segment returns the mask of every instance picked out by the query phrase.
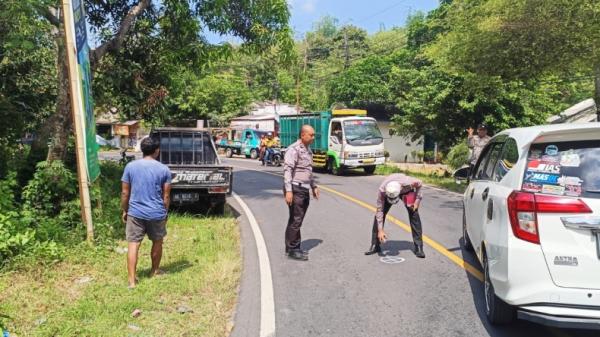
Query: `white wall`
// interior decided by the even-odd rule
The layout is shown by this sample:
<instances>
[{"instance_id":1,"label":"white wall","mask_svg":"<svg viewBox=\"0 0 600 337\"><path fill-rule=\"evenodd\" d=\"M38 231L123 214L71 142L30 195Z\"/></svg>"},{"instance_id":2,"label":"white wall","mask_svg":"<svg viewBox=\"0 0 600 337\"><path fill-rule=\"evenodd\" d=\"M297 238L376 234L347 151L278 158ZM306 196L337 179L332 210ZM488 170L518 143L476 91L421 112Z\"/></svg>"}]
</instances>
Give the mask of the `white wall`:
<instances>
[{"instance_id":1,"label":"white wall","mask_svg":"<svg viewBox=\"0 0 600 337\"><path fill-rule=\"evenodd\" d=\"M384 138L385 148L390 154L390 160L396 162L404 162L406 157L408 162L413 162L417 159L411 157L411 151L424 151L423 139L422 137L413 143L409 138L395 135L393 136L389 136L389 126L390 122L384 121L377 121L378 125Z\"/></svg>"}]
</instances>

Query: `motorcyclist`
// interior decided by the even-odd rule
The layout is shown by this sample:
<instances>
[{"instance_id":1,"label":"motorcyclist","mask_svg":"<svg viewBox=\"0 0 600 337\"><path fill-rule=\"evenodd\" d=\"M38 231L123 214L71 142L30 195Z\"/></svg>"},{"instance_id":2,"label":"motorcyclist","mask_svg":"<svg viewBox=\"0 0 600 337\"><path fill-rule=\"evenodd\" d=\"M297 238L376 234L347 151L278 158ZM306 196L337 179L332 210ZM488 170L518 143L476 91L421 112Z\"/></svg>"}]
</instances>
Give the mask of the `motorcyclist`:
<instances>
[{"instance_id":1,"label":"motorcyclist","mask_svg":"<svg viewBox=\"0 0 600 337\"><path fill-rule=\"evenodd\" d=\"M265 156L263 163L264 164L269 162L270 158L273 154L274 150L272 149L277 146L277 144L273 136L273 132L269 132L266 139L265 144L266 149Z\"/></svg>"}]
</instances>

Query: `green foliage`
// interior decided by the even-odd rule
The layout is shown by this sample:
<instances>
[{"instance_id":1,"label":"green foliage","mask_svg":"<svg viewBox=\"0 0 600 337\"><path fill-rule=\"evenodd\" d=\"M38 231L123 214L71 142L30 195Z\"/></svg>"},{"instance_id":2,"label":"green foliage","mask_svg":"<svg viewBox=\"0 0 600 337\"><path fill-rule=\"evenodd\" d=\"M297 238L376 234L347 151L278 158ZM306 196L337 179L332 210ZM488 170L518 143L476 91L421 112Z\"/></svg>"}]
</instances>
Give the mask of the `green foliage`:
<instances>
[{"instance_id":1,"label":"green foliage","mask_svg":"<svg viewBox=\"0 0 600 337\"><path fill-rule=\"evenodd\" d=\"M54 161L50 163L46 162L38 162L37 169L32 179L23 190L24 210L30 212L34 215L53 216L60 214L64 203L72 199L76 196L77 188L77 182L73 173L66 168L61 161Z\"/></svg>"},{"instance_id":2,"label":"green foliage","mask_svg":"<svg viewBox=\"0 0 600 337\"><path fill-rule=\"evenodd\" d=\"M466 142L462 141L451 148L446 158L445 163L455 170L460 168L468 163L470 152Z\"/></svg>"}]
</instances>

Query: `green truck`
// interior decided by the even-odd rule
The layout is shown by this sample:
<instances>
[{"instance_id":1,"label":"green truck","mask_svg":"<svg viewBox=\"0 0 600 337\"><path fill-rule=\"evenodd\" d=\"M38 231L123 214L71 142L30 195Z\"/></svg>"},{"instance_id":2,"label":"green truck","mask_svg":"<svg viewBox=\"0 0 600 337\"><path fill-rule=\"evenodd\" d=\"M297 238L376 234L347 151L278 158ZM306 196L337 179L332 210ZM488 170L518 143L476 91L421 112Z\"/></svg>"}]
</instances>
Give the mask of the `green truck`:
<instances>
[{"instance_id":1,"label":"green truck","mask_svg":"<svg viewBox=\"0 0 600 337\"><path fill-rule=\"evenodd\" d=\"M341 109L331 111L280 116L280 136L282 146L286 147L294 143L299 137L299 133L302 125L311 125L315 130L315 140L311 148L313 152L313 167L324 169L335 175L342 175L347 168L362 168L368 174L372 174L375 170L377 165L385 164L384 145L384 140L374 118L366 117L366 110L348 109Z\"/></svg>"}]
</instances>

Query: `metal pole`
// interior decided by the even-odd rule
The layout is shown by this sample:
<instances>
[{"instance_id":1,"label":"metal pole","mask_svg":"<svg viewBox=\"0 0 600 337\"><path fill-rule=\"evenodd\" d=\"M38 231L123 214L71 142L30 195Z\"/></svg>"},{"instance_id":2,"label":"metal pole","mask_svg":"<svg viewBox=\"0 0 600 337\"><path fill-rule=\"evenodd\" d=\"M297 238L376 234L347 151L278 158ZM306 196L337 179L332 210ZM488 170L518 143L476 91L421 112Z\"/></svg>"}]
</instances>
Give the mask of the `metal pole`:
<instances>
[{"instance_id":1,"label":"metal pole","mask_svg":"<svg viewBox=\"0 0 600 337\"><path fill-rule=\"evenodd\" d=\"M75 33L74 33L73 10L71 1L67 0L62 0L62 7L63 21L65 36L65 45L68 64L68 72L70 92L70 100L76 145L76 149L77 169L82 219L86 226L87 235L86 236L88 243L92 244L94 239L94 231L90 198L89 191L89 185L84 144L84 135L82 114L83 105L81 101L81 88L77 69L76 48L74 40Z\"/></svg>"}]
</instances>

